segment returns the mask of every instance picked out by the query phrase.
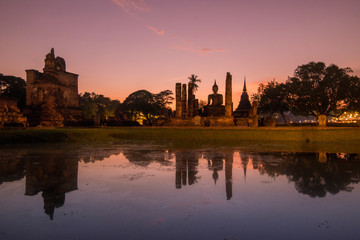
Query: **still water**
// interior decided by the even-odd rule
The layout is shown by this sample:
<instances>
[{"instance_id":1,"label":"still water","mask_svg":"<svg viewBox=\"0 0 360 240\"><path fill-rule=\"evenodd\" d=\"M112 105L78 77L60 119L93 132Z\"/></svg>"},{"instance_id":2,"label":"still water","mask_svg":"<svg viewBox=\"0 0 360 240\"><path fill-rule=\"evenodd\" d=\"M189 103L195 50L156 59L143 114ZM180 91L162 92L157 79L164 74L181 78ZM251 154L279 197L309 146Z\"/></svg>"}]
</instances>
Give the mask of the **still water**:
<instances>
[{"instance_id":1,"label":"still water","mask_svg":"<svg viewBox=\"0 0 360 240\"><path fill-rule=\"evenodd\" d=\"M0 148L0 239L232 239L360 239L360 157L356 154L343 153L281 152L253 152L235 148L166 149L157 145L134 144L117 145L30 145Z\"/></svg>"}]
</instances>

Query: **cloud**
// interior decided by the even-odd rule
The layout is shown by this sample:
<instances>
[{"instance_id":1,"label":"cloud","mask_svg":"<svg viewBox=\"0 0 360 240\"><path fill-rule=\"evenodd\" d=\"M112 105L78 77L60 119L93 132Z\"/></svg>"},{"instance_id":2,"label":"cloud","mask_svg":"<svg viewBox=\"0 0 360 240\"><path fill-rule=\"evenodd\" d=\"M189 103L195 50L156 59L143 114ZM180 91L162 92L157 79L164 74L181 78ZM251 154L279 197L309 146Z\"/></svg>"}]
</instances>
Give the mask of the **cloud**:
<instances>
[{"instance_id":1,"label":"cloud","mask_svg":"<svg viewBox=\"0 0 360 240\"><path fill-rule=\"evenodd\" d=\"M138 11L144 11L142 12L148 11L150 10L145 3L145 0L112 0L112 2L119 6L124 11L130 14L133 14L133 12Z\"/></svg>"},{"instance_id":2,"label":"cloud","mask_svg":"<svg viewBox=\"0 0 360 240\"><path fill-rule=\"evenodd\" d=\"M161 36L164 35L165 31L161 30L151 26L148 26L148 28L157 34Z\"/></svg>"},{"instance_id":3,"label":"cloud","mask_svg":"<svg viewBox=\"0 0 360 240\"><path fill-rule=\"evenodd\" d=\"M204 53L208 53L212 52L212 49L208 48L203 48L199 51Z\"/></svg>"},{"instance_id":4,"label":"cloud","mask_svg":"<svg viewBox=\"0 0 360 240\"><path fill-rule=\"evenodd\" d=\"M176 45L172 47L174 48L173 49L185 51L201 54L205 54L217 52L224 52L227 50L219 48L217 49L205 48L199 49L195 49L188 46L180 45Z\"/></svg>"},{"instance_id":5,"label":"cloud","mask_svg":"<svg viewBox=\"0 0 360 240\"><path fill-rule=\"evenodd\" d=\"M206 53L219 52L224 52L227 50L220 48L215 49L207 48L203 48L199 51L202 53Z\"/></svg>"},{"instance_id":6,"label":"cloud","mask_svg":"<svg viewBox=\"0 0 360 240\"><path fill-rule=\"evenodd\" d=\"M181 42L187 44L192 44L192 42L191 41L182 39Z\"/></svg>"},{"instance_id":7,"label":"cloud","mask_svg":"<svg viewBox=\"0 0 360 240\"><path fill-rule=\"evenodd\" d=\"M219 48L217 49L213 49L215 50L208 48L204 48L199 51L205 53L218 52L223 52L227 50Z\"/></svg>"}]
</instances>

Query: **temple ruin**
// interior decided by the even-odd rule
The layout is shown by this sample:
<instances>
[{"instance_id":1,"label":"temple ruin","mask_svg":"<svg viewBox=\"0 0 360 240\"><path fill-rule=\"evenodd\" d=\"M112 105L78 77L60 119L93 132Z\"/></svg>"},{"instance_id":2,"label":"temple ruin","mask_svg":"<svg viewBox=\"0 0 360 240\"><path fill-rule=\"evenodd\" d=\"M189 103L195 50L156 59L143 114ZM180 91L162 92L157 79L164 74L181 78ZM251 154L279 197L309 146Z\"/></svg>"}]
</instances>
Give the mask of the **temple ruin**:
<instances>
[{"instance_id":1,"label":"temple ruin","mask_svg":"<svg viewBox=\"0 0 360 240\"><path fill-rule=\"evenodd\" d=\"M66 72L66 68L65 59L55 56L53 47L50 52L46 55L44 68L42 73L36 70L26 70L26 78L27 82L26 95L26 106L25 113L28 118L28 122L30 126L52 126L61 127L67 122L74 122L80 117L81 113L79 106L78 85L78 74Z\"/></svg>"},{"instance_id":2,"label":"temple ruin","mask_svg":"<svg viewBox=\"0 0 360 240\"><path fill-rule=\"evenodd\" d=\"M244 79L244 86L240 101L237 108L233 113L232 90L232 75L227 71L225 85L225 106L224 103L224 99L222 94L218 93L219 88L215 80L213 87L212 86L213 93L208 95L208 103L201 109L199 109L198 101L193 94L192 86L189 82L188 96L187 97L186 84L176 83L176 104L175 117L172 121L171 125L176 126L245 126L258 127L257 105L258 106L257 102L255 102L251 106L246 88L246 79Z\"/></svg>"},{"instance_id":3,"label":"temple ruin","mask_svg":"<svg viewBox=\"0 0 360 240\"><path fill-rule=\"evenodd\" d=\"M27 123L27 119L22 114L17 106L17 100L0 97L0 128L7 127L26 127Z\"/></svg>"}]
</instances>

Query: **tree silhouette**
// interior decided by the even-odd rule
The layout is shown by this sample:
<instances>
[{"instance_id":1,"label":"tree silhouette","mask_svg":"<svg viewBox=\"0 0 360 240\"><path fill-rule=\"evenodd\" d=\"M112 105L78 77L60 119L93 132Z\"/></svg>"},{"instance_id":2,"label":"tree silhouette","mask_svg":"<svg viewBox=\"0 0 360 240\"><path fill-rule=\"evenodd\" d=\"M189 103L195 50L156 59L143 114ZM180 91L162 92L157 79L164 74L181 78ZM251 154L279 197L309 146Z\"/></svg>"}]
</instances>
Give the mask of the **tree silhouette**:
<instances>
[{"instance_id":1,"label":"tree silhouette","mask_svg":"<svg viewBox=\"0 0 360 240\"><path fill-rule=\"evenodd\" d=\"M288 93L287 89L287 85L283 83L279 83L274 80L272 80L265 85L261 83L258 89L259 105L258 110L260 114L269 114L270 116L275 113L279 113L282 117L286 125L285 113L289 111L289 108L287 100Z\"/></svg>"},{"instance_id":2,"label":"tree silhouette","mask_svg":"<svg viewBox=\"0 0 360 240\"><path fill-rule=\"evenodd\" d=\"M120 103L118 100L111 100L110 98L103 96L105 95L99 94L86 92L84 93L79 95L79 104L82 111L83 118L86 119L93 119L98 116L103 120L108 118L109 117L113 117L116 115L116 111Z\"/></svg>"},{"instance_id":3,"label":"tree silhouette","mask_svg":"<svg viewBox=\"0 0 360 240\"><path fill-rule=\"evenodd\" d=\"M322 62L311 62L304 65L298 66L293 76L286 81L289 88L289 103L291 111L296 115L310 116L309 115L317 117L320 115L333 116L337 116L346 111L348 107L347 103L354 97L349 90L353 83L359 81L359 77L355 77L348 75L353 71L349 68L340 68L333 64L327 66Z\"/></svg>"},{"instance_id":4,"label":"tree silhouette","mask_svg":"<svg viewBox=\"0 0 360 240\"><path fill-rule=\"evenodd\" d=\"M7 76L0 73L0 96L1 96L18 100L18 107L21 111L25 108L26 104L26 83L24 79L18 77L12 76Z\"/></svg>"},{"instance_id":5,"label":"tree silhouette","mask_svg":"<svg viewBox=\"0 0 360 240\"><path fill-rule=\"evenodd\" d=\"M143 117L151 124L152 120L162 115L165 110L167 110L167 106L172 103L173 97L170 95L174 94L169 90L165 90L157 94L153 94L146 90L139 90L130 94L124 101L121 107L121 110L130 115L133 120L138 120Z\"/></svg>"},{"instance_id":6,"label":"tree silhouette","mask_svg":"<svg viewBox=\"0 0 360 240\"><path fill-rule=\"evenodd\" d=\"M201 79L198 79L198 76L194 74L192 74L189 78L188 76L189 82L190 84L191 82L193 89L193 91L197 91L197 90L199 86L198 87L197 82L201 83Z\"/></svg>"}]
</instances>

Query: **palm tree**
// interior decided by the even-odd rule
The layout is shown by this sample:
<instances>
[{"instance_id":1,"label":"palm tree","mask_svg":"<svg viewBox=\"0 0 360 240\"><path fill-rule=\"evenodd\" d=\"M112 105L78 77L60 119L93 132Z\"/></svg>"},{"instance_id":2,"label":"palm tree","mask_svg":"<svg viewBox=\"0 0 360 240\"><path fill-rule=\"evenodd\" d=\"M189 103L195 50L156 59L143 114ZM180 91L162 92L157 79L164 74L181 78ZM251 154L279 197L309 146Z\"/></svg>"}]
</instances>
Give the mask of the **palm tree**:
<instances>
[{"instance_id":1,"label":"palm tree","mask_svg":"<svg viewBox=\"0 0 360 240\"><path fill-rule=\"evenodd\" d=\"M194 74L192 74L189 78L188 76L189 82L190 84L191 82L193 89L193 91L197 91L197 90L199 86L198 87L197 82L201 83L201 79L198 79L198 76Z\"/></svg>"}]
</instances>

